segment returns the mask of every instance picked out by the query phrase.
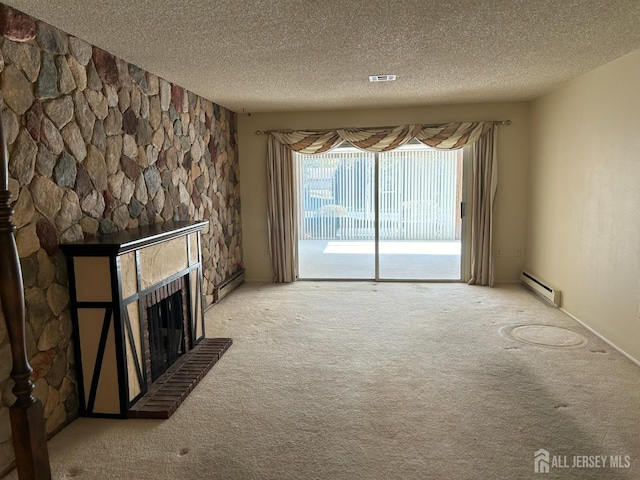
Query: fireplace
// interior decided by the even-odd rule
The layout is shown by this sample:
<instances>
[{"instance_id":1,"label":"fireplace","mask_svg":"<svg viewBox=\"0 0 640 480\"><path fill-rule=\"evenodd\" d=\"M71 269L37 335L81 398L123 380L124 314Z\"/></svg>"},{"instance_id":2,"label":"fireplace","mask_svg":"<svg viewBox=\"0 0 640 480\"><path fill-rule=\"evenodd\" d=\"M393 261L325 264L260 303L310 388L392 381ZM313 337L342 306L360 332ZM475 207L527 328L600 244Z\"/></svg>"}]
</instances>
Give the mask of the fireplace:
<instances>
[{"instance_id":1,"label":"fireplace","mask_svg":"<svg viewBox=\"0 0 640 480\"><path fill-rule=\"evenodd\" d=\"M147 343L149 350L146 356L149 360L147 366L147 382L149 386L163 374L190 348L190 340L186 293L186 285L183 276L162 288L147 295L143 299L143 318L142 323L148 339Z\"/></svg>"},{"instance_id":2,"label":"fireplace","mask_svg":"<svg viewBox=\"0 0 640 480\"><path fill-rule=\"evenodd\" d=\"M201 367L209 369L231 343L231 339L205 339L201 255L201 231L208 226L208 222L166 222L61 245L67 257L81 415L110 417L149 416L164 418L170 415L202 376ZM177 399L162 411L157 398L152 398L162 386L166 388L159 395L166 404L171 395ZM173 376L178 384L178 389L170 381ZM141 406L152 412L145 414ZM186 389L186 393L177 390Z\"/></svg>"}]
</instances>

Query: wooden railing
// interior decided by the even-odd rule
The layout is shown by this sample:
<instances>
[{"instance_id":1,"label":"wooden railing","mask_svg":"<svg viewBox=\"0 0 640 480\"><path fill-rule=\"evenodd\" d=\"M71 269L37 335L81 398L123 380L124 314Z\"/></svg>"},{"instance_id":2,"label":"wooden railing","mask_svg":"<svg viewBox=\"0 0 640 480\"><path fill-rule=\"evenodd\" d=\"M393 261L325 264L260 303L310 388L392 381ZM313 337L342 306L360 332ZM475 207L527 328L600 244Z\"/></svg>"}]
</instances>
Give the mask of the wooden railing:
<instances>
[{"instance_id":1,"label":"wooden railing","mask_svg":"<svg viewBox=\"0 0 640 480\"><path fill-rule=\"evenodd\" d=\"M43 407L41 402L32 396L34 386L30 378L32 371L27 358L25 336L25 308L22 275L14 235L15 227L12 222L11 194L8 185L8 156L1 115L0 118L0 302L5 319L10 343L13 365L11 376L15 384L12 390L17 399L10 409L10 418L19 480L50 480L51 476L43 415Z\"/></svg>"}]
</instances>

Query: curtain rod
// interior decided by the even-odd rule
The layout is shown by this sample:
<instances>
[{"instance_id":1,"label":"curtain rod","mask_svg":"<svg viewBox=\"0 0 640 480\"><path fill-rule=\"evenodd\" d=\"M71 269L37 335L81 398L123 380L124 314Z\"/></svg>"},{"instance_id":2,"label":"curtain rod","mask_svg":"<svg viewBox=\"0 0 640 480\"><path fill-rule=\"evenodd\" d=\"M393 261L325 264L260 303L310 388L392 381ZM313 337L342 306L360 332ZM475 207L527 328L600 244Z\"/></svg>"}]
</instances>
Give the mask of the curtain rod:
<instances>
[{"instance_id":1,"label":"curtain rod","mask_svg":"<svg viewBox=\"0 0 640 480\"><path fill-rule=\"evenodd\" d=\"M273 132L280 133L290 133L296 130L288 129L280 130L276 129L274 130L256 130L254 135L263 135L268 134ZM513 121L509 120L500 120L498 121L491 121L477 122L480 123L493 123L497 125L511 125ZM344 129L358 128L356 127L339 127L341 128L325 129L308 129L308 130L318 132L327 132ZM366 128L394 128L398 126L397 124L393 126L383 126L363 127ZM422 127L436 127L444 124L423 124ZM299 130L308 131L305 129L297 129ZM446 122L449 123L459 123L457 122Z\"/></svg>"}]
</instances>

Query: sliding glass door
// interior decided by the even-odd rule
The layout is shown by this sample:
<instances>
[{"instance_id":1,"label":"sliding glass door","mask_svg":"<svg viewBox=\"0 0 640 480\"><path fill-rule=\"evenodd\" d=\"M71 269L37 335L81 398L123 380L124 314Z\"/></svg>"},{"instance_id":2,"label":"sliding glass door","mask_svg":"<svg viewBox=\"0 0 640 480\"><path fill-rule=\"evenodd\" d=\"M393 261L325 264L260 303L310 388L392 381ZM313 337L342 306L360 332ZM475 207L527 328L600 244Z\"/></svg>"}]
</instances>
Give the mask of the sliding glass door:
<instances>
[{"instance_id":1,"label":"sliding glass door","mask_svg":"<svg viewBox=\"0 0 640 480\"><path fill-rule=\"evenodd\" d=\"M352 147L339 148L322 155L296 155L298 202L298 259L299 279L447 280L461 279L462 227L461 214L462 190L462 150L448 151L431 149L422 145L408 145L390 152L375 154L360 151Z\"/></svg>"}]
</instances>

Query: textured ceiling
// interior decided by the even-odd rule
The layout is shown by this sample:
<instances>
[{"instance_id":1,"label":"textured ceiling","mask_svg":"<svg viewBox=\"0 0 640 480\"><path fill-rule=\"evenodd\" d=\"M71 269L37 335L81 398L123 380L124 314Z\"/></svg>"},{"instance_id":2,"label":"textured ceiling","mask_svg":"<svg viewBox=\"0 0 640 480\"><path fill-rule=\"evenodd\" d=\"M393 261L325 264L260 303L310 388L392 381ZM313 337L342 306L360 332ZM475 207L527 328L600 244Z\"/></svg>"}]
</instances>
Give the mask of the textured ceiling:
<instances>
[{"instance_id":1,"label":"textured ceiling","mask_svg":"<svg viewBox=\"0 0 640 480\"><path fill-rule=\"evenodd\" d=\"M566 81L640 48L640 0L179 0L9 0L4 2L237 112L289 111L408 106L455 103L529 100L551 90ZM390 83L368 83L368 74L398 74L398 81Z\"/></svg>"}]
</instances>

